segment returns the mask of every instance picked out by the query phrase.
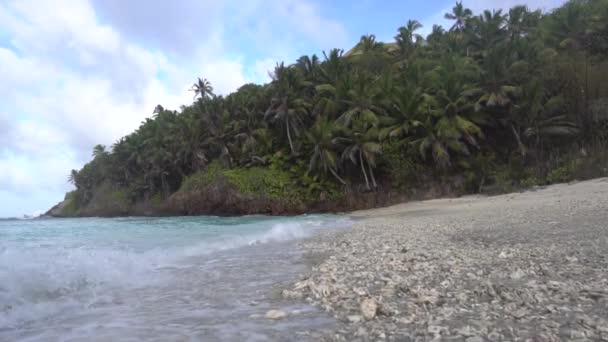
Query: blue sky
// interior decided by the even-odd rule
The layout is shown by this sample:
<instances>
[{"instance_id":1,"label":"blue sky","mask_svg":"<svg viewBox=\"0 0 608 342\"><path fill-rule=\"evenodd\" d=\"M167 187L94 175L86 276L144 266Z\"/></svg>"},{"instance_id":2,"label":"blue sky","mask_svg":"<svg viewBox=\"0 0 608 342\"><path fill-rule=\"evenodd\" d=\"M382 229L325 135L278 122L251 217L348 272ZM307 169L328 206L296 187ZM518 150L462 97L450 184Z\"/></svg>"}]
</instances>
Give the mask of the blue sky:
<instances>
[{"instance_id":1,"label":"blue sky","mask_svg":"<svg viewBox=\"0 0 608 342\"><path fill-rule=\"evenodd\" d=\"M425 25L424 33L436 23L448 25L442 15L454 5L454 1L437 0L415 1L375 1L259 0L237 1L178 0L172 2L156 0L0 0L0 146L0 217L19 216L45 210L62 199L65 192L72 188L66 181L70 169L79 169L89 158L93 145L100 143L109 145L138 126L157 104L174 109L191 102L192 96L187 89L198 76L208 78L218 93L227 94L247 82L266 82L268 72L277 61L292 62L303 54L318 54L333 47L350 49L363 34L373 33L381 40L391 40L398 28L410 19L417 19ZM547 10L561 4L564 0L465 0L463 4L477 12L484 8L507 8L520 3Z\"/></svg>"}]
</instances>

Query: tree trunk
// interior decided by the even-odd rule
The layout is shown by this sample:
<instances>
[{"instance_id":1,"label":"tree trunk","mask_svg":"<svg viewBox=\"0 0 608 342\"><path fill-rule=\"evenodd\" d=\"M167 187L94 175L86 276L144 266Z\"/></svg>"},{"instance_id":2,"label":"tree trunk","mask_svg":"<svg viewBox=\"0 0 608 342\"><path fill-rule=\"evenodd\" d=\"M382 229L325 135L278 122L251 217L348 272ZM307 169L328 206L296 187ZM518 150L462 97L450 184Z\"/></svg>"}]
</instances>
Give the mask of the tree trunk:
<instances>
[{"instance_id":1,"label":"tree trunk","mask_svg":"<svg viewBox=\"0 0 608 342\"><path fill-rule=\"evenodd\" d=\"M168 183L167 182L166 177L164 173L162 173L161 176L161 180L162 194L163 198L167 197L169 193Z\"/></svg>"},{"instance_id":2,"label":"tree trunk","mask_svg":"<svg viewBox=\"0 0 608 342\"><path fill-rule=\"evenodd\" d=\"M332 167L329 167L330 172L331 172L336 179L339 180L340 183L344 185L346 185L346 183L337 173Z\"/></svg>"},{"instance_id":3,"label":"tree trunk","mask_svg":"<svg viewBox=\"0 0 608 342\"><path fill-rule=\"evenodd\" d=\"M360 148L359 152L359 156L361 168L365 179L367 190L371 190L369 183L369 182L365 168L364 162L362 156L362 152Z\"/></svg>"},{"instance_id":4,"label":"tree trunk","mask_svg":"<svg viewBox=\"0 0 608 342\"><path fill-rule=\"evenodd\" d=\"M370 163L368 161L368 166L370 174L371 180L372 178L372 183L375 190L377 188L377 184L374 176L372 167Z\"/></svg>"},{"instance_id":5,"label":"tree trunk","mask_svg":"<svg viewBox=\"0 0 608 342\"><path fill-rule=\"evenodd\" d=\"M292 154L293 155L295 155L295 151L292 140L290 130L289 120L289 116L286 114L287 115L286 118L285 123L286 121L286 130L289 143Z\"/></svg>"},{"instance_id":6,"label":"tree trunk","mask_svg":"<svg viewBox=\"0 0 608 342\"><path fill-rule=\"evenodd\" d=\"M527 153L525 145L522 143L521 138L519 134L513 125L512 123L511 126L510 124L513 133L516 139L520 153L523 156L521 157L525 157Z\"/></svg>"},{"instance_id":7,"label":"tree trunk","mask_svg":"<svg viewBox=\"0 0 608 342\"><path fill-rule=\"evenodd\" d=\"M478 188L478 193L482 194L483 187L485 183L485 177L486 179L485 175L483 175Z\"/></svg>"}]
</instances>

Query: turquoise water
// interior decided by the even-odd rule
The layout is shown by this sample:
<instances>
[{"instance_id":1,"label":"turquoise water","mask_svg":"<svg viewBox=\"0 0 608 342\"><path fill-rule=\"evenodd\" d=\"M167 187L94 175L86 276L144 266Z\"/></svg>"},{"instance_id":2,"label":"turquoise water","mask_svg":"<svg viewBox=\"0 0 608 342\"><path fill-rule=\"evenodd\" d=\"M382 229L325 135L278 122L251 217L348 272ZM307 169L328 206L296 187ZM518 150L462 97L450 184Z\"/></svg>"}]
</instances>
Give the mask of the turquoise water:
<instances>
[{"instance_id":1,"label":"turquoise water","mask_svg":"<svg viewBox=\"0 0 608 342\"><path fill-rule=\"evenodd\" d=\"M310 236L319 230L348 225L349 221L345 217L326 215L312 215L287 218L273 218L258 216L235 218L201 217L104 219L100 218L63 219L0 220L0 340L86 340L93 334L106 337L100 340L146 339L173 340L179 337L209 340L253 340L250 335L265 340L272 337L282 339L297 326L302 329L330 323L313 308L293 303L287 309L298 313L293 318L270 326L266 320L253 319L265 310L286 305L267 296L273 284L293 280L302 269L293 240Z\"/></svg>"}]
</instances>

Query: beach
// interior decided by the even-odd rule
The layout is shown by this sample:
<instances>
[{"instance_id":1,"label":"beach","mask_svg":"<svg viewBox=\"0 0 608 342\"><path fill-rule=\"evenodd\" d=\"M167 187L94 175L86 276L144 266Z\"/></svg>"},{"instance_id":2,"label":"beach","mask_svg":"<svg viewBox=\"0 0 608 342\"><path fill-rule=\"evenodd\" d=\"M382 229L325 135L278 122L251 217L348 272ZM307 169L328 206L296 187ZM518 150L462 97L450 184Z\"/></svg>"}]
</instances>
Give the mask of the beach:
<instances>
[{"instance_id":1,"label":"beach","mask_svg":"<svg viewBox=\"0 0 608 342\"><path fill-rule=\"evenodd\" d=\"M352 229L323 232L313 238L300 242L299 246L310 255L312 270L282 292L284 299L313 303L335 317L338 322L335 328L323 334L322 339L328 341L487 341L517 341L608 340L608 178L568 184L560 184L523 192L490 197L476 196L407 203L386 208L356 212L351 215L357 222Z\"/></svg>"},{"instance_id":2,"label":"beach","mask_svg":"<svg viewBox=\"0 0 608 342\"><path fill-rule=\"evenodd\" d=\"M491 197L475 196L414 202L342 215L221 218L217 217L9 220L0 223L0 279L0 340L27 341L68 340L257 341L535 341L608 340L608 179L598 179Z\"/></svg>"}]
</instances>

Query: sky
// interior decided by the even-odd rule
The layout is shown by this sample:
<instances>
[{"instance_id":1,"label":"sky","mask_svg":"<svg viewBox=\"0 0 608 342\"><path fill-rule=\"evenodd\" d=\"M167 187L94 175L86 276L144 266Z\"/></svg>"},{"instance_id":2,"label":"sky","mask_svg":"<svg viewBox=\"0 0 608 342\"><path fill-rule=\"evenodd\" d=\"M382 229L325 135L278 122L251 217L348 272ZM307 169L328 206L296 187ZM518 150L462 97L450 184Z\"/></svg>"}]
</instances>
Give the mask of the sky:
<instances>
[{"instance_id":1,"label":"sky","mask_svg":"<svg viewBox=\"0 0 608 342\"><path fill-rule=\"evenodd\" d=\"M0 0L0 217L14 217L43 212L63 199L65 192L73 189L66 179L71 169L79 169L90 159L93 146L97 144L109 145L134 130L160 104L171 110L192 102L192 93L187 90L197 77L208 78L217 94L227 94L248 82L264 83L268 81L268 73L278 61L294 62L301 55L319 54L332 48L350 49L363 34L375 34L380 41L391 41L398 27L415 18L424 24L423 33L429 33L433 24L451 25L442 16L454 6L454 1L439 0L383 1L361 0L225 0L221 1L195 0ZM560 5L564 0L464 0L464 5L477 13L484 8L506 8L523 3L532 8L550 9Z\"/></svg>"}]
</instances>

